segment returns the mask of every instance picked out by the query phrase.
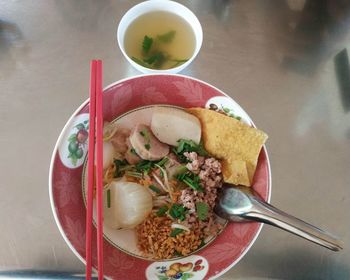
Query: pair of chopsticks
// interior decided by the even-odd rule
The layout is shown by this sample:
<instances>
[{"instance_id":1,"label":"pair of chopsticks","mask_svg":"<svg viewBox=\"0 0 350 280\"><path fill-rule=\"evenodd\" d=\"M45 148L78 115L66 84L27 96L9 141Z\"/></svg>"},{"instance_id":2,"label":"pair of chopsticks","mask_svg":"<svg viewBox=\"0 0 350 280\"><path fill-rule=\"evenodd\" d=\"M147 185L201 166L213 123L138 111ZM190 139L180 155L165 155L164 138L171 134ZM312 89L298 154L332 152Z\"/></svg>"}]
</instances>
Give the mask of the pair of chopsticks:
<instances>
[{"instance_id":1,"label":"pair of chopsticks","mask_svg":"<svg viewBox=\"0 0 350 280\"><path fill-rule=\"evenodd\" d=\"M91 280L92 264L92 227L93 205L93 194L94 182L96 182L97 229L97 244L98 266L98 279L103 280L103 202L102 197L103 185L102 181L103 165L103 123L102 104L103 100L102 95L102 60L91 60L90 93L89 124L88 165L88 179L87 202L86 227L86 279ZM96 175L95 172L95 143L96 145Z\"/></svg>"}]
</instances>

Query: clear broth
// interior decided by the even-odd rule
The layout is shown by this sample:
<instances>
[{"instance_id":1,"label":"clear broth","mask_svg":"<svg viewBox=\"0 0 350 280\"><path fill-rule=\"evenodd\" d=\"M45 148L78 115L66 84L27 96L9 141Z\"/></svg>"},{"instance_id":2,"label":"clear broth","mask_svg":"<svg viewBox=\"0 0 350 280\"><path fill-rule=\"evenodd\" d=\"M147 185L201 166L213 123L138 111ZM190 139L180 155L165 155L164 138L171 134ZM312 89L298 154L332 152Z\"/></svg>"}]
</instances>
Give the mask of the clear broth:
<instances>
[{"instance_id":1,"label":"clear broth","mask_svg":"<svg viewBox=\"0 0 350 280\"><path fill-rule=\"evenodd\" d=\"M144 14L134 20L126 30L124 41L124 47L127 54L132 59L145 67L159 69L168 69L173 68L183 63L192 56L195 48L195 35L191 27L184 19L177 15L169 12L159 11L155 11ZM146 60L153 59L151 57L160 53L165 54L163 60L157 66L157 63L150 64L144 61ZM153 39L152 45L149 51L145 52L142 47L145 35ZM159 39L159 36L166 34L175 30L175 34L169 42L165 42Z\"/></svg>"}]
</instances>

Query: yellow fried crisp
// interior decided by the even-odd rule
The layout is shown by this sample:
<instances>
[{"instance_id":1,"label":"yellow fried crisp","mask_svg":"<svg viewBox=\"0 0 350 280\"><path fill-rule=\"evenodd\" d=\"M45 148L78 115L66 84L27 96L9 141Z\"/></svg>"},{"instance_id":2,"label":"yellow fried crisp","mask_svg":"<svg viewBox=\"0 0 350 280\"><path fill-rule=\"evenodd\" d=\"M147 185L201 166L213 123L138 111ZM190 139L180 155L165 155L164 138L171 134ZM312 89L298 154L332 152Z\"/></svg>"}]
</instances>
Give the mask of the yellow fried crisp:
<instances>
[{"instance_id":1,"label":"yellow fried crisp","mask_svg":"<svg viewBox=\"0 0 350 280\"><path fill-rule=\"evenodd\" d=\"M208 152L216 158L221 159L222 165L222 171L225 182L237 185L251 186L257 164L259 153L268 136L263 132L231 117L225 115L208 109L198 108L191 108L186 110L195 116L200 120L202 128L202 137L204 146Z\"/></svg>"}]
</instances>

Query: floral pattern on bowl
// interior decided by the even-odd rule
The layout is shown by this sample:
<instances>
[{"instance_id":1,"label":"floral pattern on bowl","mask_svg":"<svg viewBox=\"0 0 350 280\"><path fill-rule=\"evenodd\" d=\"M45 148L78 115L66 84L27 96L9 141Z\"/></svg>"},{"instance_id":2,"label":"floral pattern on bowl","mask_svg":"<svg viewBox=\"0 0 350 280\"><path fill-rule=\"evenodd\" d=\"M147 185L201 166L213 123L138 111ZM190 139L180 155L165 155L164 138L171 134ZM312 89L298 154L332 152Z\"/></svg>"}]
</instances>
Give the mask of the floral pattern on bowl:
<instances>
[{"instance_id":1,"label":"floral pattern on bowl","mask_svg":"<svg viewBox=\"0 0 350 280\"><path fill-rule=\"evenodd\" d=\"M197 255L193 255L176 261L160 262L154 262L147 268L146 273L146 278L149 280L185 280L189 279L194 280L199 280L204 278L208 271L209 265L206 259Z\"/></svg>"}]
</instances>

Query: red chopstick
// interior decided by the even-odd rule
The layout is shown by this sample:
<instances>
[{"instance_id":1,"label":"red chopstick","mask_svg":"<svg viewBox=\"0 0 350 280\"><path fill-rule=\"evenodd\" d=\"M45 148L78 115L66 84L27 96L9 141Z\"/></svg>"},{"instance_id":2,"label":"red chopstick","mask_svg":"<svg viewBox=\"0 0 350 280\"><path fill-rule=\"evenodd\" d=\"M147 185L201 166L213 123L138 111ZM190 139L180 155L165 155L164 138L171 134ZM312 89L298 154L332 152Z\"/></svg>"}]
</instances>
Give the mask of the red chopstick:
<instances>
[{"instance_id":1,"label":"red chopstick","mask_svg":"<svg viewBox=\"0 0 350 280\"><path fill-rule=\"evenodd\" d=\"M103 199L102 195L103 189L103 183L102 181L103 173L103 120L102 101L103 103L102 94L102 61L97 59L96 89L96 147L97 151L96 152L96 164L97 162L96 171L96 178L97 196L96 194L97 202L97 237L98 271L98 279L101 280L103 279L103 217Z\"/></svg>"},{"instance_id":2,"label":"red chopstick","mask_svg":"<svg viewBox=\"0 0 350 280\"><path fill-rule=\"evenodd\" d=\"M103 134L102 96L102 62L99 60L93 60L91 63L90 87L89 130L88 163L88 179L87 202L86 227L86 279L91 280L92 264L92 224L93 202L93 194L94 182L96 179L97 220L97 235L98 271L98 279L103 279L103 223L102 190L103 190L102 177L103 168L102 164L103 160L102 156ZM96 137L96 177L94 167L95 163L95 135Z\"/></svg>"},{"instance_id":3,"label":"red chopstick","mask_svg":"<svg viewBox=\"0 0 350 280\"><path fill-rule=\"evenodd\" d=\"M90 94L89 115L89 119L88 160L88 179L87 202L86 225L86 279L90 280L91 278L92 256L91 249L92 236L91 238L92 230L93 197L94 177L94 166L95 144L95 126L96 104L96 60L91 61L90 78Z\"/></svg>"}]
</instances>

